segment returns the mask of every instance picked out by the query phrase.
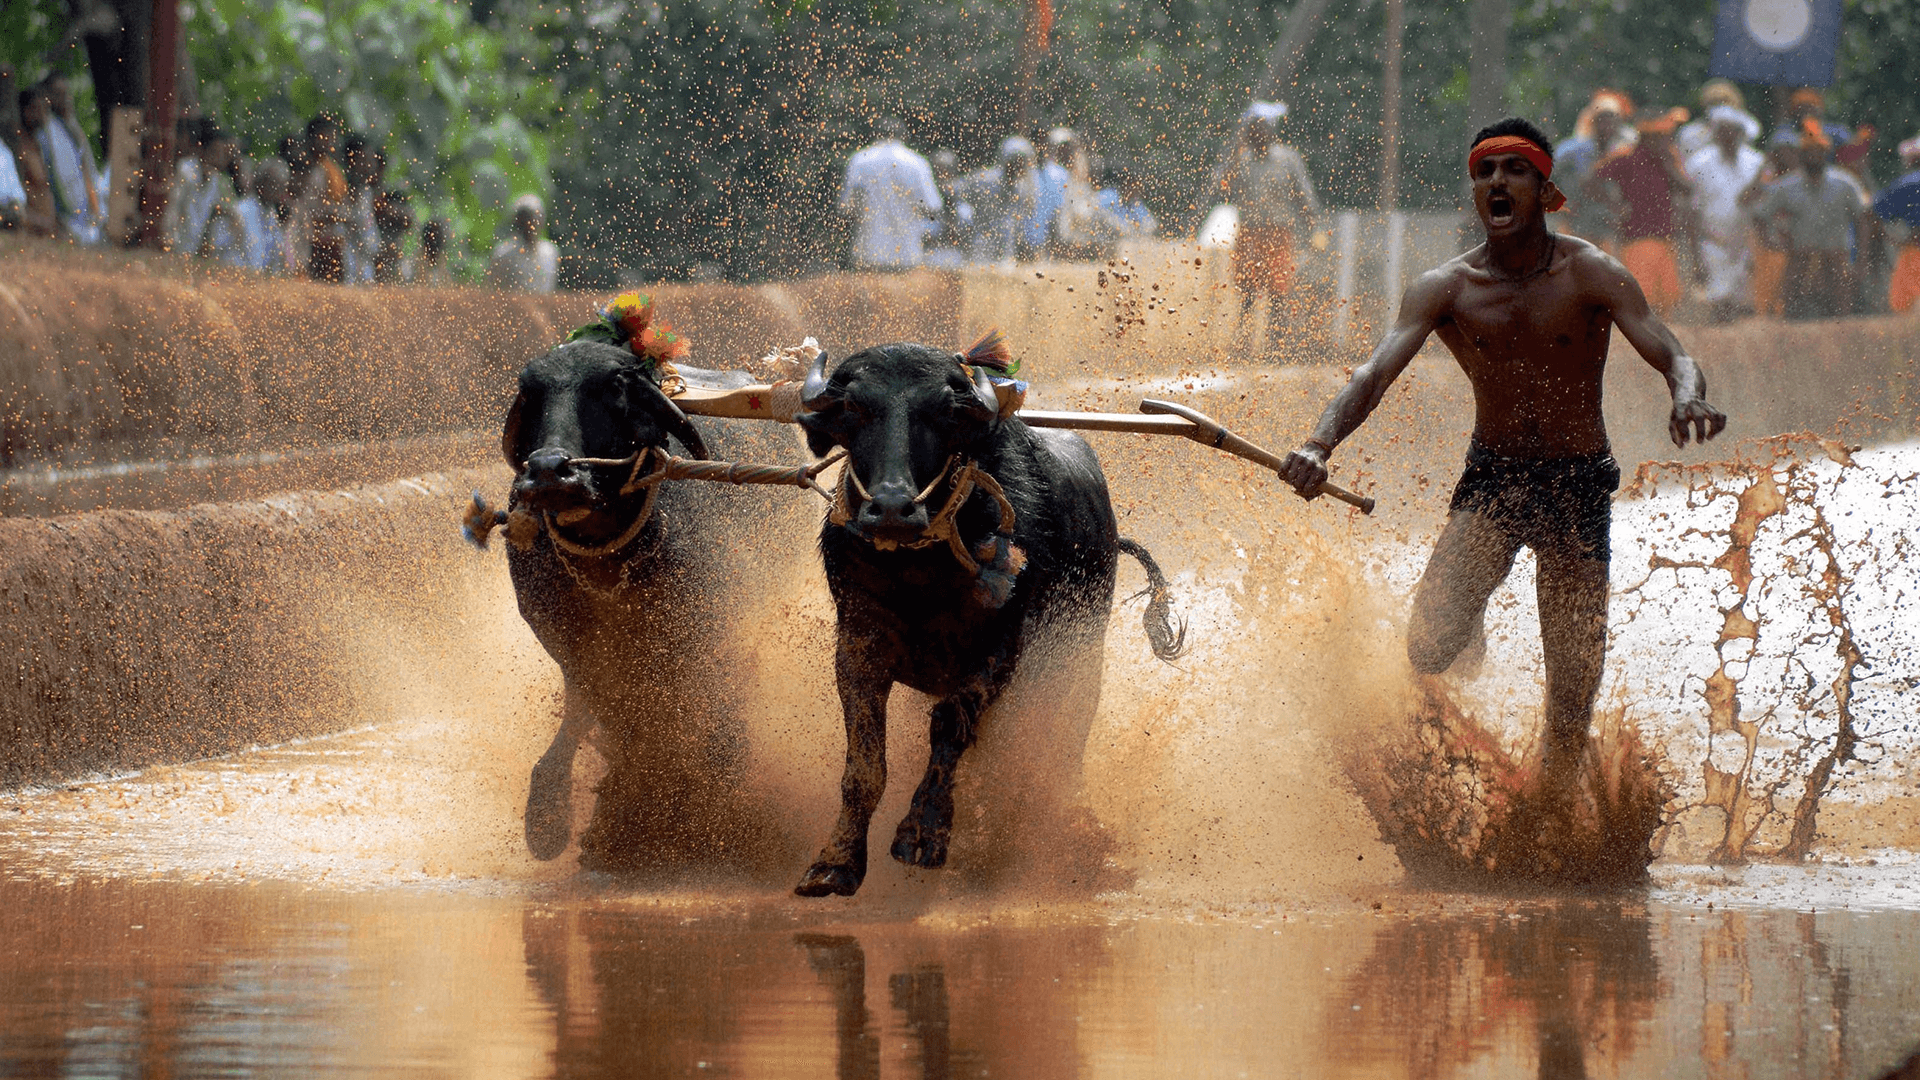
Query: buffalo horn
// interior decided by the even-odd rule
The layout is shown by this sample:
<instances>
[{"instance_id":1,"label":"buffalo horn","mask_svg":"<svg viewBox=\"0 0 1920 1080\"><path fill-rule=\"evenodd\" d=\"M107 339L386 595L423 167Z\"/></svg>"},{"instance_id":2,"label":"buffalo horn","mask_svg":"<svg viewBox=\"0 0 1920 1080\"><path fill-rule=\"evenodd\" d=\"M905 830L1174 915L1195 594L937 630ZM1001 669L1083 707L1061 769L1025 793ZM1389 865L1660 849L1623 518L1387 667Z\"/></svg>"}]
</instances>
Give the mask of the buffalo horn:
<instances>
[{"instance_id":1,"label":"buffalo horn","mask_svg":"<svg viewBox=\"0 0 1920 1080\"><path fill-rule=\"evenodd\" d=\"M703 438L680 407L652 380L642 376L634 381L642 388L641 392L646 399L648 410L666 430L670 434L678 440L695 460L711 460Z\"/></svg>"},{"instance_id":2,"label":"buffalo horn","mask_svg":"<svg viewBox=\"0 0 1920 1080\"><path fill-rule=\"evenodd\" d=\"M828 392L829 388L827 372L827 354L822 350L815 354L802 386L801 401L803 407L808 411L821 411L833 402Z\"/></svg>"},{"instance_id":3,"label":"buffalo horn","mask_svg":"<svg viewBox=\"0 0 1920 1080\"><path fill-rule=\"evenodd\" d=\"M983 368L976 365L973 369L973 385L976 401L971 411L982 420L990 420L998 415L1000 406L998 396Z\"/></svg>"},{"instance_id":4,"label":"buffalo horn","mask_svg":"<svg viewBox=\"0 0 1920 1080\"><path fill-rule=\"evenodd\" d=\"M523 467L523 462L516 452L525 409L526 397L524 390L517 392L505 418L501 439L501 450L507 462L517 473Z\"/></svg>"}]
</instances>

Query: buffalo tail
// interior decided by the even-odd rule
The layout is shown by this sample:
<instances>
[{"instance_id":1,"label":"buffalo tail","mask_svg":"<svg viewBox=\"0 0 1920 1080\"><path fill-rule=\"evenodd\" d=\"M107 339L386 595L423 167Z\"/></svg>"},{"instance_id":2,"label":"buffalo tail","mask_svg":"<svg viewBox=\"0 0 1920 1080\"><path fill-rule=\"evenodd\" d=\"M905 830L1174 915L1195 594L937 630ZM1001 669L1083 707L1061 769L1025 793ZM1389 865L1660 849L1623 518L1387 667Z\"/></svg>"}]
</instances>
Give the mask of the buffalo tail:
<instances>
[{"instance_id":1,"label":"buffalo tail","mask_svg":"<svg viewBox=\"0 0 1920 1080\"><path fill-rule=\"evenodd\" d=\"M1154 654L1163 661L1172 662L1185 652L1187 627L1186 619L1175 620L1171 608L1171 590L1164 573L1146 548L1133 539L1119 538L1119 551L1136 559L1146 572L1149 583L1147 594L1150 598L1143 619L1143 625Z\"/></svg>"}]
</instances>

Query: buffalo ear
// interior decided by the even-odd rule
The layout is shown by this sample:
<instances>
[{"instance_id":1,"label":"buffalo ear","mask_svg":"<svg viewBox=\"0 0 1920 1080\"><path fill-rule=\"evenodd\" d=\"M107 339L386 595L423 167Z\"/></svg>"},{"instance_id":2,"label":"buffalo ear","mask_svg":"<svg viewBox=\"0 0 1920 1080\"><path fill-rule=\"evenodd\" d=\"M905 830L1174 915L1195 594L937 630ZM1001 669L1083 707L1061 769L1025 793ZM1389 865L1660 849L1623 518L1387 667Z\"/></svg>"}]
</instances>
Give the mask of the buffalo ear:
<instances>
[{"instance_id":1,"label":"buffalo ear","mask_svg":"<svg viewBox=\"0 0 1920 1080\"><path fill-rule=\"evenodd\" d=\"M501 450L509 466L517 472L522 468L523 462L517 451L526 405L526 393L523 388L516 392L515 397L508 410L503 426L501 441Z\"/></svg>"},{"instance_id":2,"label":"buffalo ear","mask_svg":"<svg viewBox=\"0 0 1920 1080\"><path fill-rule=\"evenodd\" d=\"M825 412L804 412L797 415L794 420L802 430L809 450L815 458L825 457L838 443L831 429L838 410L829 410Z\"/></svg>"}]
</instances>

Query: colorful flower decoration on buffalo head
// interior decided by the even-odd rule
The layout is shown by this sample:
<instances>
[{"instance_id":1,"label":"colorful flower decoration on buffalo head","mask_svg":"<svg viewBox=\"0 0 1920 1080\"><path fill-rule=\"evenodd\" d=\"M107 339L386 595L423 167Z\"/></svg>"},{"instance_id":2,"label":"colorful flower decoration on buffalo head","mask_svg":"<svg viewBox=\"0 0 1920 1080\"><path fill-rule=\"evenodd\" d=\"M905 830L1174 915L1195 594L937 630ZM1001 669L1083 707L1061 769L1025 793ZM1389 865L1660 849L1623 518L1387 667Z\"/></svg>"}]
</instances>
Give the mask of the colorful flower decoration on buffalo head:
<instances>
[{"instance_id":1,"label":"colorful flower decoration on buffalo head","mask_svg":"<svg viewBox=\"0 0 1920 1080\"><path fill-rule=\"evenodd\" d=\"M600 320L573 331L566 341L592 340L629 348L651 370L663 376L671 373L670 364L688 359L691 350L687 339L663 323L653 323L655 302L650 295L636 291L628 291L617 295L599 310Z\"/></svg>"}]
</instances>

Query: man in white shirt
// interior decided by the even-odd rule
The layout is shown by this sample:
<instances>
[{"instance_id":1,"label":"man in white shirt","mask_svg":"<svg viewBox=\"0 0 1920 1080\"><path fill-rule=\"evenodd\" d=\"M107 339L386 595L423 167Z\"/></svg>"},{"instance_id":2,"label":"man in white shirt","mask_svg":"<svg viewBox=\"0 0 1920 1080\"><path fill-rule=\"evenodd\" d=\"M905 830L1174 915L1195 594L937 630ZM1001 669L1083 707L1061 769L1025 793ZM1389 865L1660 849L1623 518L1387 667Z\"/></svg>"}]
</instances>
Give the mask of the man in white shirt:
<instances>
[{"instance_id":1,"label":"man in white shirt","mask_svg":"<svg viewBox=\"0 0 1920 1080\"><path fill-rule=\"evenodd\" d=\"M1754 182L1765 162L1765 155L1747 143L1758 124L1737 108L1721 103L1710 108L1707 119L1712 142L1686 159L1686 172L1693 181L1693 203L1697 219L1698 267L1704 278L1702 296L1709 304L1711 321L1722 324L1752 310L1751 278L1753 263L1748 216L1740 202L1740 196Z\"/></svg>"},{"instance_id":2,"label":"man in white shirt","mask_svg":"<svg viewBox=\"0 0 1920 1080\"><path fill-rule=\"evenodd\" d=\"M47 106L46 121L36 130L35 135L52 180L60 214L70 234L81 243L94 243L99 240L104 217L98 193L97 170L90 144L78 125L70 89L64 76L55 74L42 81L40 88Z\"/></svg>"},{"instance_id":3,"label":"man in white shirt","mask_svg":"<svg viewBox=\"0 0 1920 1080\"><path fill-rule=\"evenodd\" d=\"M4 140L0 138L0 228L16 228L24 217L26 193L12 152Z\"/></svg>"},{"instance_id":4,"label":"man in white shirt","mask_svg":"<svg viewBox=\"0 0 1920 1080\"><path fill-rule=\"evenodd\" d=\"M943 206L928 161L902 143L903 126L897 118L883 117L875 124L878 141L851 156L838 208L855 220L852 261L856 269L902 270L919 265L928 224Z\"/></svg>"},{"instance_id":5,"label":"man in white shirt","mask_svg":"<svg viewBox=\"0 0 1920 1080\"><path fill-rule=\"evenodd\" d=\"M557 287L557 246L542 236L544 225L544 204L538 196L526 193L514 202L513 236L498 244L492 254L487 274L487 285L498 289L551 294Z\"/></svg>"}]
</instances>

